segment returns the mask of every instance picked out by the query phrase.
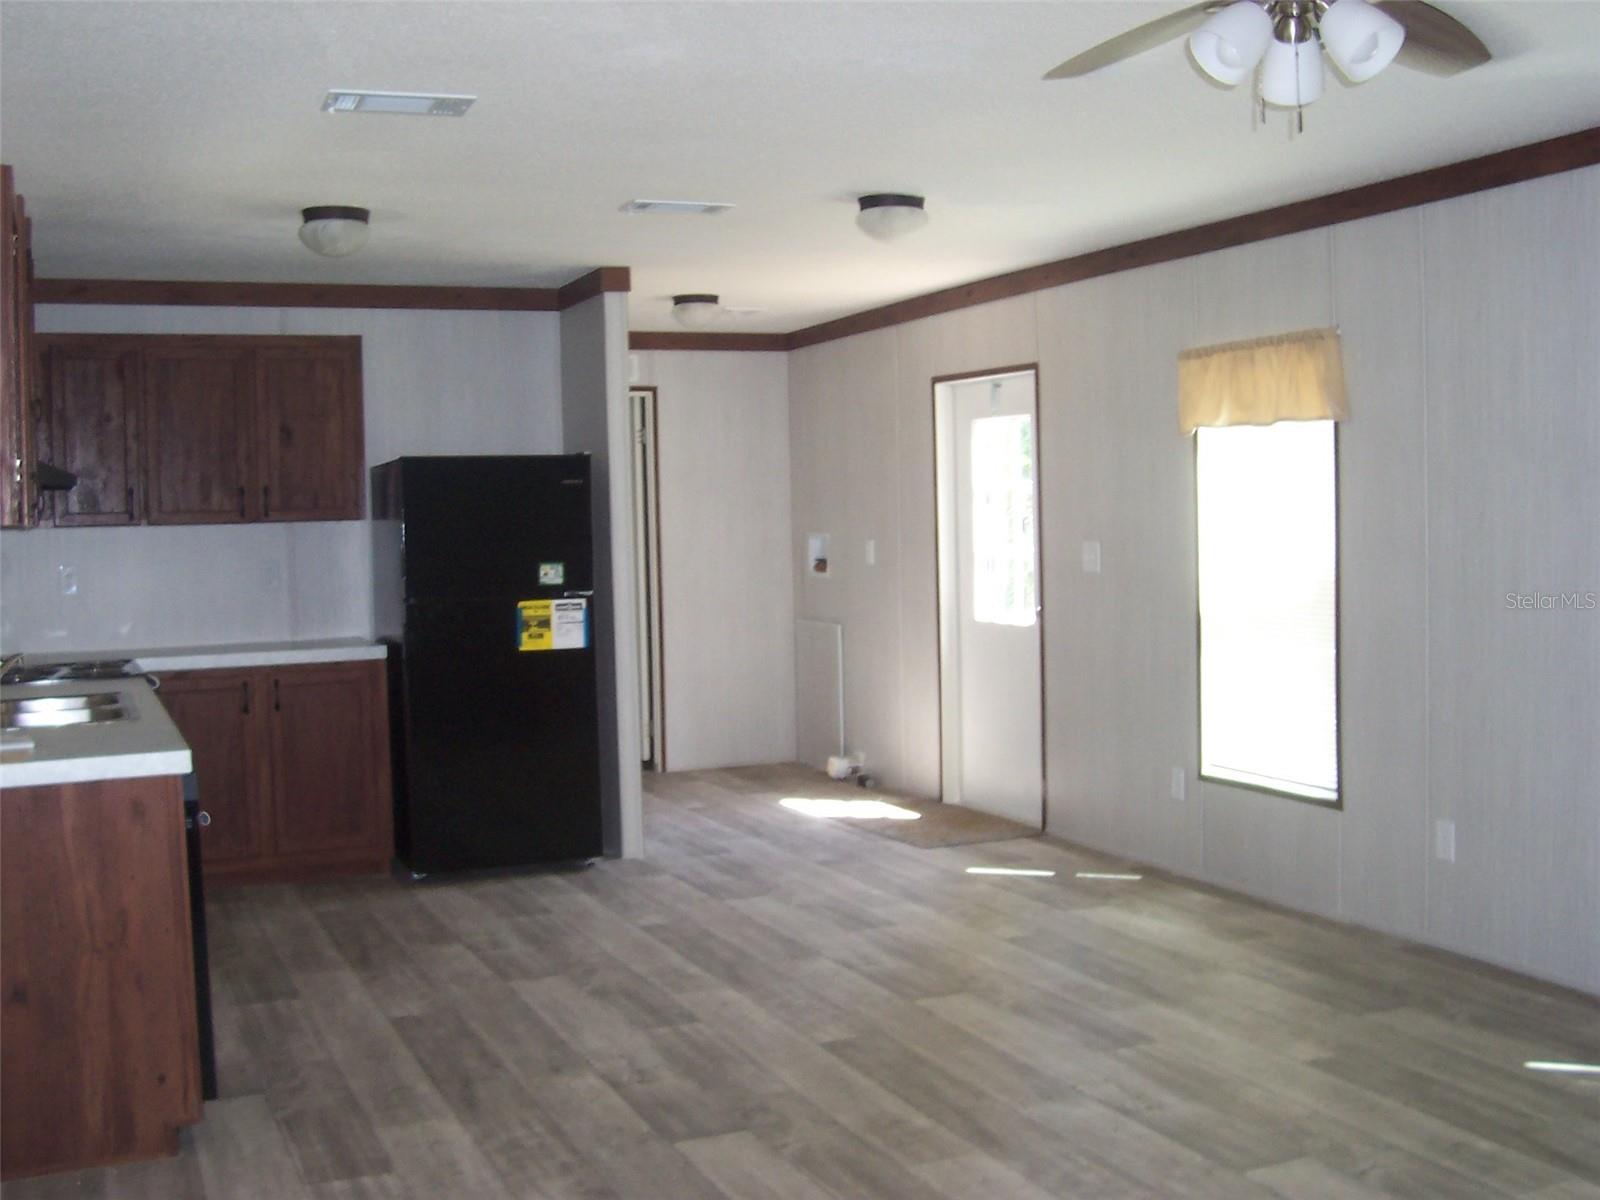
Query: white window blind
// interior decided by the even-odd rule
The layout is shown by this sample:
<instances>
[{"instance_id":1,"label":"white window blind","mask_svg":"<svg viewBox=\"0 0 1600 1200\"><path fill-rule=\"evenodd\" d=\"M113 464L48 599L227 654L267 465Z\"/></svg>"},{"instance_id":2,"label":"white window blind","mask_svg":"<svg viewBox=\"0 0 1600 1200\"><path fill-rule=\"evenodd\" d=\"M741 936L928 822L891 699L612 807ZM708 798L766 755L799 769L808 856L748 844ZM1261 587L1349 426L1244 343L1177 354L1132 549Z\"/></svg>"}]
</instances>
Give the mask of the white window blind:
<instances>
[{"instance_id":1,"label":"white window blind","mask_svg":"<svg viewBox=\"0 0 1600 1200\"><path fill-rule=\"evenodd\" d=\"M1333 421L1287 421L1269 425L1198 429L1197 449L1202 775L1328 802L1338 801L1336 456Z\"/></svg>"}]
</instances>

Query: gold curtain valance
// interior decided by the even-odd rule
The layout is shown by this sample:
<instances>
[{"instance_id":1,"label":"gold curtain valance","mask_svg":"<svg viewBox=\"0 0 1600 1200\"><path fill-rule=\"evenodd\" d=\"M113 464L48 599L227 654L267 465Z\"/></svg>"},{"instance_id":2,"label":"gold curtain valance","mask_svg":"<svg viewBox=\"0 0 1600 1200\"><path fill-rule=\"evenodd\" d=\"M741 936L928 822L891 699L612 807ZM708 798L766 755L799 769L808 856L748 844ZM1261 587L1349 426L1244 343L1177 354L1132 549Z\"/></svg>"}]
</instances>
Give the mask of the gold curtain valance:
<instances>
[{"instance_id":1,"label":"gold curtain valance","mask_svg":"<svg viewBox=\"0 0 1600 1200\"><path fill-rule=\"evenodd\" d=\"M1317 329L1183 351L1179 355L1179 418L1181 431L1186 437L1202 426L1265 425L1288 420L1344 419L1349 412L1338 330Z\"/></svg>"}]
</instances>

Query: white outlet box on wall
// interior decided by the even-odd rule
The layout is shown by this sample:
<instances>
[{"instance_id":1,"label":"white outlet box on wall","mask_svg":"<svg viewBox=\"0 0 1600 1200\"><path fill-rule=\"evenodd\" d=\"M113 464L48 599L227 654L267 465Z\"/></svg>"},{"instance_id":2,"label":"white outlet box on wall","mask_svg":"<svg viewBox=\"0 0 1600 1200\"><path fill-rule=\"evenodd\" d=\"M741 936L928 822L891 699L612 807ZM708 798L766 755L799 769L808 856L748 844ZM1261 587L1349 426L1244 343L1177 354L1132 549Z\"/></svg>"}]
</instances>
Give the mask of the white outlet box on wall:
<instances>
[{"instance_id":1,"label":"white outlet box on wall","mask_svg":"<svg viewBox=\"0 0 1600 1200\"><path fill-rule=\"evenodd\" d=\"M1434 826L1435 838L1435 858L1448 862L1455 862L1456 856L1455 822L1449 819L1437 819Z\"/></svg>"}]
</instances>

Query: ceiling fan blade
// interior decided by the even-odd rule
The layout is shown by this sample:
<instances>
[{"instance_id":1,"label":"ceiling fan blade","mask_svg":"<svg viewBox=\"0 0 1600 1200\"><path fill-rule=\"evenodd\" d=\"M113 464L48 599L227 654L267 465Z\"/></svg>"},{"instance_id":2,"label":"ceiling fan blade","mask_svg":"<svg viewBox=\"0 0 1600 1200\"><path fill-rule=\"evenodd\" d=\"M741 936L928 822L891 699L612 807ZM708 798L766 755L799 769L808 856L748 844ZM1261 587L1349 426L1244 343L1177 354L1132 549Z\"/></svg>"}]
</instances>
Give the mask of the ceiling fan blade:
<instances>
[{"instance_id":1,"label":"ceiling fan blade","mask_svg":"<svg viewBox=\"0 0 1600 1200\"><path fill-rule=\"evenodd\" d=\"M1225 6L1218 0L1202 0L1202 2L1136 27L1097 45L1062 63L1044 75L1045 81L1079 77L1158 46L1198 27L1209 13Z\"/></svg>"},{"instance_id":2,"label":"ceiling fan blade","mask_svg":"<svg viewBox=\"0 0 1600 1200\"><path fill-rule=\"evenodd\" d=\"M1376 6L1404 26L1407 35L1396 62L1407 67L1437 76L1450 76L1491 61L1491 53L1481 40L1457 20L1423 0L1376 0Z\"/></svg>"}]
</instances>

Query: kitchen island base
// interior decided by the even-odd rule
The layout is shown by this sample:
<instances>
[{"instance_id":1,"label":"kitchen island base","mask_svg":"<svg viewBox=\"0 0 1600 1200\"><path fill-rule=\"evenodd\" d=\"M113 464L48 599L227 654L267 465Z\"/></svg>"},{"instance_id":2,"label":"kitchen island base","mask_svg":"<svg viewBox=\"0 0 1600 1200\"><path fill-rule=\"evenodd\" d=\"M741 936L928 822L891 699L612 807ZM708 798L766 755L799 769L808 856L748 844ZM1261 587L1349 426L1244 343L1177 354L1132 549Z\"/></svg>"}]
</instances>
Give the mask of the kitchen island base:
<instances>
[{"instance_id":1,"label":"kitchen island base","mask_svg":"<svg viewBox=\"0 0 1600 1200\"><path fill-rule=\"evenodd\" d=\"M0 1179L166 1156L177 1152L180 1127L200 1121L202 1110L181 781L176 775L8 788L0 796Z\"/></svg>"}]
</instances>

